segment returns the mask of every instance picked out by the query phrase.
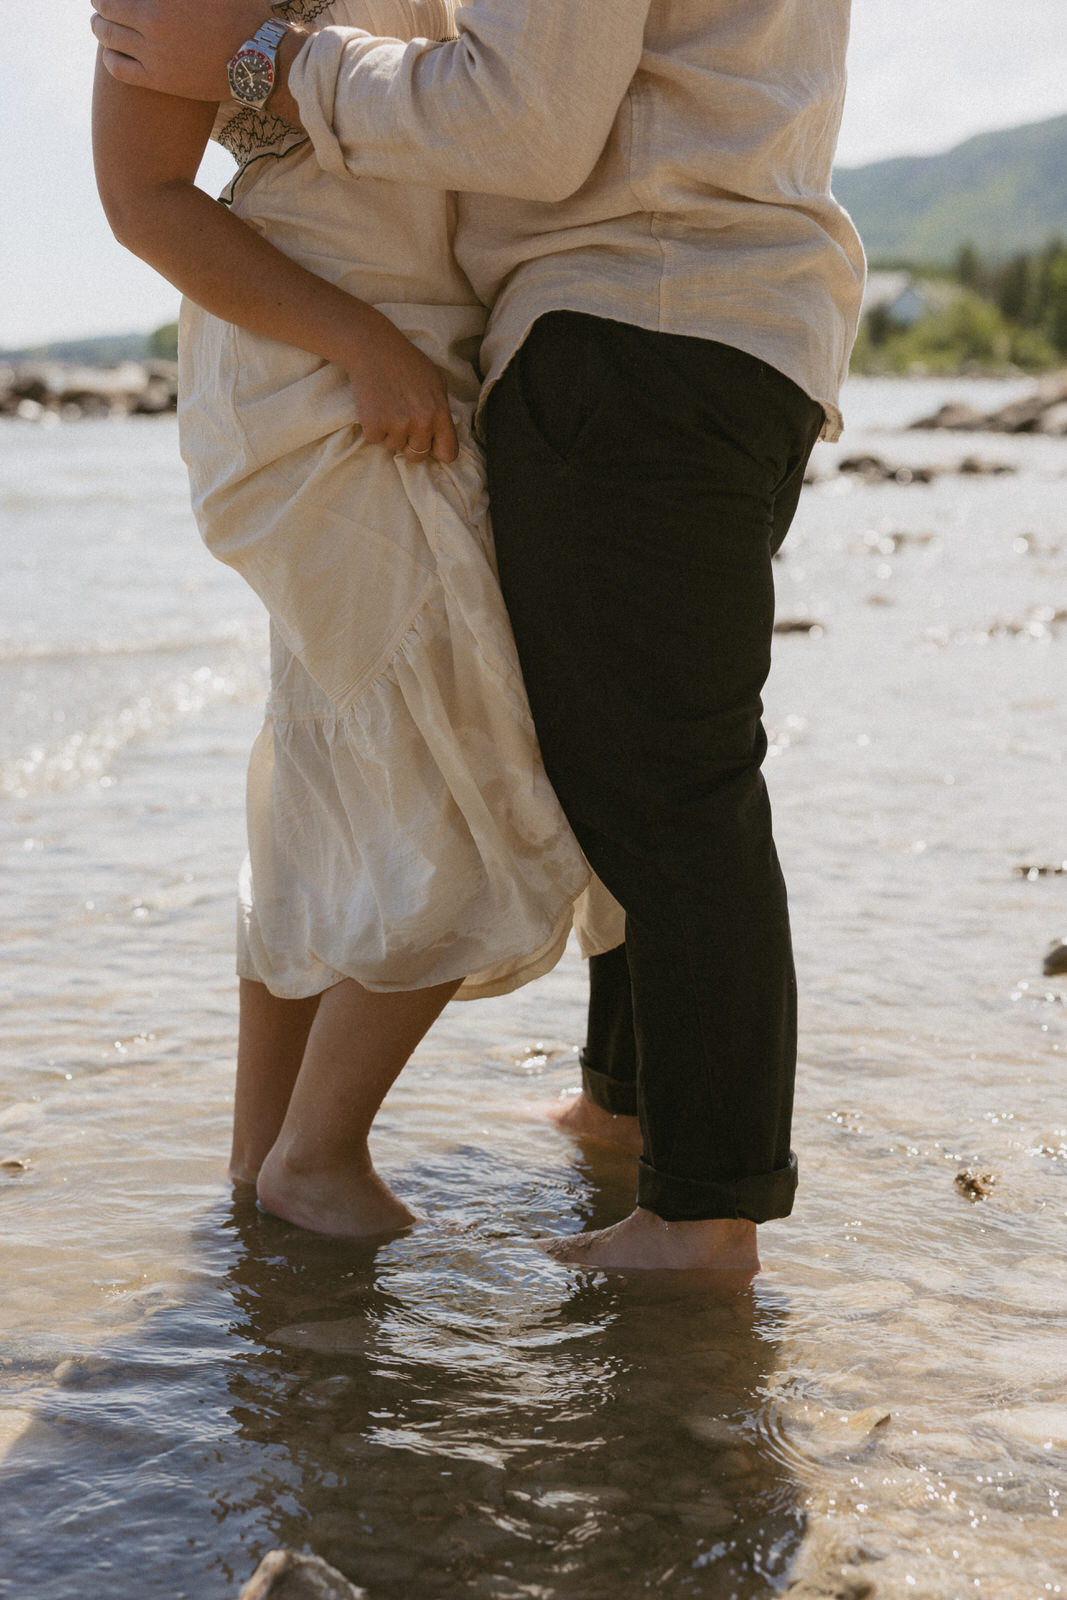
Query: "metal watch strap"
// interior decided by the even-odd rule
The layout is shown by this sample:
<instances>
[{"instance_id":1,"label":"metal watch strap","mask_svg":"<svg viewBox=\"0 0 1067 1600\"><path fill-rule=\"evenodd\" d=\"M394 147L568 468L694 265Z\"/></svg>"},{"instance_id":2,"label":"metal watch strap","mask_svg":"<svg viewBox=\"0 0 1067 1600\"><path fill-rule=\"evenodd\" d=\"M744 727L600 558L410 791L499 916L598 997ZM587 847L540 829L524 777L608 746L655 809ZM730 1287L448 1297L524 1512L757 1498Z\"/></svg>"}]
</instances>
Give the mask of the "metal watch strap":
<instances>
[{"instance_id":1,"label":"metal watch strap","mask_svg":"<svg viewBox=\"0 0 1067 1600\"><path fill-rule=\"evenodd\" d=\"M242 47L254 46L261 49L273 58L288 30L287 24L277 19L267 19L262 23L246 46Z\"/></svg>"},{"instance_id":2,"label":"metal watch strap","mask_svg":"<svg viewBox=\"0 0 1067 1600\"><path fill-rule=\"evenodd\" d=\"M227 69L232 95L238 102L258 110L264 107L275 85L277 49L289 30L287 24L277 19L266 19L250 39L246 40L230 60ZM261 75L262 91L254 98L249 92L248 71L257 72Z\"/></svg>"}]
</instances>

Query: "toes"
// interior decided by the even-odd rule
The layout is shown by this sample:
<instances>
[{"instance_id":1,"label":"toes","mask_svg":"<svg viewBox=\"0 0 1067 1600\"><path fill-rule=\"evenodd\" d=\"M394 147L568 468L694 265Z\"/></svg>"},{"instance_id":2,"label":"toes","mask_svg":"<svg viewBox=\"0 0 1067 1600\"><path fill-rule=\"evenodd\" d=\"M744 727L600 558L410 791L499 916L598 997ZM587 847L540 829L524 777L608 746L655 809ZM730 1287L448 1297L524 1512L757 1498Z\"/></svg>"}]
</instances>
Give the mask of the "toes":
<instances>
[{"instance_id":1,"label":"toes","mask_svg":"<svg viewBox=\"0 0 1067 1600\"><path fill-rule=\"evenodd\" d=\"M587 1257L597 1238L597 1234L579 1234L554 1238L542 1242L540 1247L553 1259L562 1262L580 1262Z\"/></svg>"}]
</instances>

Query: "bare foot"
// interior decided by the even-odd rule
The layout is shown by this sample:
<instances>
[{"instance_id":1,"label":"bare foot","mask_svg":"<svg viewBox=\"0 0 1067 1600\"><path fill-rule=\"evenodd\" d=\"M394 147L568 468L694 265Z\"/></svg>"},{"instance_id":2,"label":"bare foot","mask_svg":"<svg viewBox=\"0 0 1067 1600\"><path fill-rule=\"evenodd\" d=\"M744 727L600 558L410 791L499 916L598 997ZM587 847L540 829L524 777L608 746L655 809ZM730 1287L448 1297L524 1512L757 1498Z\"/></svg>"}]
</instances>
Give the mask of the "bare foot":
<instances>
[{"instance_id":1,"label":"bare foot","mask_svg":"<svg viewBox=\"0 0 1067 1600\"><path fill-rule=\"evenodd\" d=\"M744 1219L720 1219L689 1221L667 1221L639 1206L626 1219L604 1230L553 1239L542 1246L553 1259L578 1266L623 1269L721 1269L752 1274L760 1271L755 1223Z\"/></svg>"},{"instance_id":2,"label":"bare foot","mask_svg":"<svg viewBox=\"0 0 1067 1600\"><path fill-rule=\"evenodd\" d=\"M596 1105L582 1090L573 1095L568 1094L547 1112L548 1118L560 1131L581 1139L610 1145L631 1154L640 1155L642 1151L642 1140L637 1116L612 1113Z\"/></svg>"},{"instance_id":3,"label":"bare foot","mask_svg":"<svg viewBox=\"0 0 1067 1600\"><path fill-rule=\"evenodd\" d=\"M264 1162L257 1183L257 1196L262 1210L310 1231L338 1237L363 1238L400 1231L420 1220L374 1171L371 1163L295 1170L275 1148Z\"/></svg>"}]
</instances>

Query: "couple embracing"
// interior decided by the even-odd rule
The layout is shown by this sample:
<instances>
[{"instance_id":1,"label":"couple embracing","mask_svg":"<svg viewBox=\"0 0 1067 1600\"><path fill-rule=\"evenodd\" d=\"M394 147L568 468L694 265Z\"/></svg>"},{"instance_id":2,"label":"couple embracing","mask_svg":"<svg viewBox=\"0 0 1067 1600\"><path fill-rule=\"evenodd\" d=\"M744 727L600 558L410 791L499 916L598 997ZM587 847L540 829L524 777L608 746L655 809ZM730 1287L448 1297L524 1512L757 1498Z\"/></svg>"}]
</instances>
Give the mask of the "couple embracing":
<instances>
[{"instance_id":1,"label":"couple embracing","mask_svg":"<svg viewBox=\"0 0 1067 1600\"><path fill-rule=\"evenodd\" d=\"M773 622L772 560L790 525L814 440L840 432L837 402L858 315L864 263L854 229L829 192L844 89L849 0L471 0L285 0L94 0L101 53L93 118L99 189L116 235L183 290L181 439L205 542L256 589L271 615L271 695L248 775L249 860L240 889L241 1018L232 1170L271 1212L314 1230L353 1237L404 1227L413 1215L372 1168L366 1138L382 1098L447 1001L513 989L553 964L573 923L590 965L590 1007L580 1095L555 1114L561 1128L639 1153L636 1208L610 1229L552 1242L557 1259L599 1267L758 1268L756 1224L789 1214L798 1176L789 1136L796 1049L796 997L786 898L761 771L767 743L760 719ZM209 137L229 147L240 167L222 206L192 183Z\"/></svg>"}]
</instances>

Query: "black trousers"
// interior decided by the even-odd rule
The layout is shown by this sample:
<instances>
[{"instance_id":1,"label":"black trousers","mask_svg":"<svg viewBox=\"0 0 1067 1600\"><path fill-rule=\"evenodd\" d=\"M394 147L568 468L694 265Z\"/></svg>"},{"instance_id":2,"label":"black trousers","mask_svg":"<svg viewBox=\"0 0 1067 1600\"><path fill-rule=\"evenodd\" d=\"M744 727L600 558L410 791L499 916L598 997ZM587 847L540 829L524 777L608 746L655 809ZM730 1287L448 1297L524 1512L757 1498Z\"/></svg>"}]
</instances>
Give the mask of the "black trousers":
<instances>
[{"instance_id":1,"label":"black trousers","mask_svg":"<svg viewBox=\"0 0 1067 1600\"><path fill-rule=\"evenodd\" d=\"M610 1110L638 1112L644 1141L637 1201L666 1219L744 1217L759 1221L789 1213L797 1180L789 1133L796 1058L795 987L785 888L772 838L769 804L760 769L766 750L760 695L769 668L773 613L772 560L794 513L808 457L822 422L822 410L782 374L734 348L570 312L542 316L489 397L486 431L490 495L501 580L548 774L591 865L627 911L624 949L594 960L590 1034L583 1060L587 1093Z\"/></svg>"}]
</instances>

